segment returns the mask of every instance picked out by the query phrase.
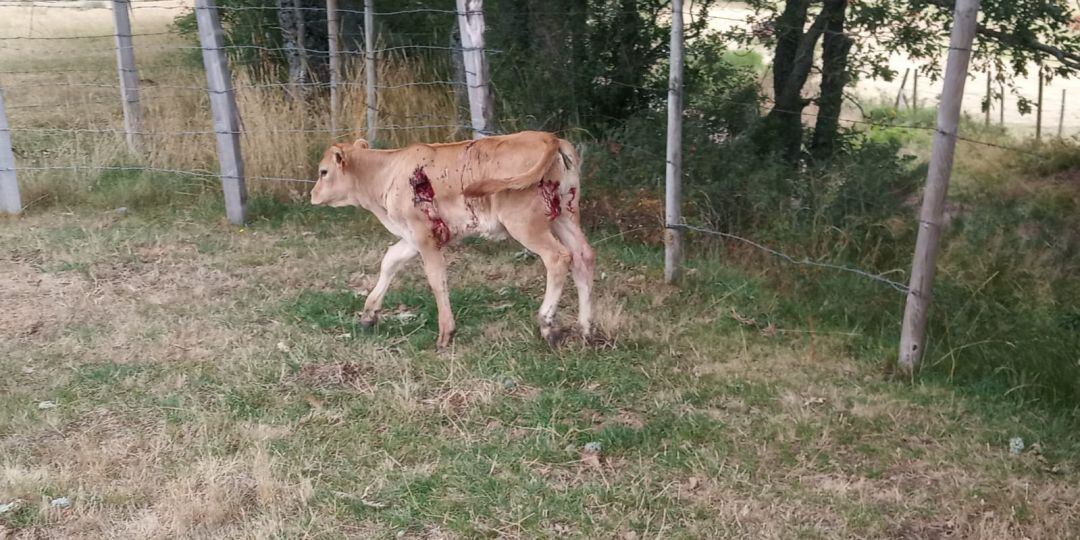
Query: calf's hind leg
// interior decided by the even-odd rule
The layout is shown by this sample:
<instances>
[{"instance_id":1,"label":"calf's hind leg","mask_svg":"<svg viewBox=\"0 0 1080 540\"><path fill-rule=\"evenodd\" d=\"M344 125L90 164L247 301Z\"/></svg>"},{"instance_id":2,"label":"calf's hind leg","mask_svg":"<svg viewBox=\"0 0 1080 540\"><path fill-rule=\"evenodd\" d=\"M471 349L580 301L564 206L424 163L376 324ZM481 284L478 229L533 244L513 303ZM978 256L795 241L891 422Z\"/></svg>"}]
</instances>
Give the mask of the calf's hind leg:
<instances>
[{"instance_id":1,"label":"calf's hind leg","mask_svg":"<svg viewBox=\"0 0 1080 540\"><path fill-rule=\"evenodd\" d=\"M592 313L591 294L594 277L595 255L578 223L564 214L554 221L553 226L554 233L558 238L570 251L572 255L572 274L578 295L579 307L578 321L583 337L587 339L592 335Z\"/></svg>"},{"instance_id":2,"label":"calf's hind leg","mask_svg":"<svg viewBox=\"0 0 1080 540\"><path fill-rule=\"evenodd\" d=\"M571 261L570 251L553 236L548 220L542 215L537 215L521 222L509 220L503 222L507 232L527 249L539 255L545 265L547 273L547 281L545 295L540 307L538 316L540 325L541 336L550 346L558 345L559 336L555 324L556 311Z\"/></svg>"}]
</instances>

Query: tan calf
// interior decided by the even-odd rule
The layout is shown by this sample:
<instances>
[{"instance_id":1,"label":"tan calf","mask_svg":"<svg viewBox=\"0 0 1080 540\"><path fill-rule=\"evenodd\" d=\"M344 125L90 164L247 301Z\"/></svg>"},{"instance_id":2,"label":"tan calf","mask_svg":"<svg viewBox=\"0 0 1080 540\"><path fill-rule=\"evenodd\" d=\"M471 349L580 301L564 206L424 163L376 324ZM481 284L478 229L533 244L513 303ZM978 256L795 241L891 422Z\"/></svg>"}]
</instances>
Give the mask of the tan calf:
<instances>
[{"instance_id":1,"label":"tan calf","mask_svg":"<svg viewBox=\"0 0 1080 540\"><path fill-rule=\"evenodd\" d=\"M541 336L553 346L557 340L555 315L568 270L572 272L579 299L579 324L584 337L591 335L591 293L595 257L579 224L580 158L570 143L545 132L523 132L515 134L447 144L418 144L394 150L372 150L364 140L330 146L320 163L319 178L311 193L311 204L335 206L360 206L373 213L387 229L401 239L386 251L377 283L368 296L360 322L365 325L374 324L393 277L404 264L419 254L438 307L439 331L437 346L441 351L450 343L454 330L443 247L466 236L503 238L508 234L542 259L547 271L547 289L539 311Z\"/></svg>"}]
</instances>

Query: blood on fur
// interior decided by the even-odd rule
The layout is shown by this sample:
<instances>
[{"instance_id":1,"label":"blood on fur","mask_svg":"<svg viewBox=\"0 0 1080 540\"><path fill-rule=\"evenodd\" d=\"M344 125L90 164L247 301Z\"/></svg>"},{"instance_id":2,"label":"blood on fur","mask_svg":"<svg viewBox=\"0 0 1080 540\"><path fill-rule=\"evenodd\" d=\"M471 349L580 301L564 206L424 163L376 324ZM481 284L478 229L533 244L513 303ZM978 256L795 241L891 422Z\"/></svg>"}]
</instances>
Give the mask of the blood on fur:
<instances>
[{"instance_id":1,"label":"blood on fur","mask_svg":"<svg viewBox=\"0 0 1080 540\"><path fill-rule=\"evenodd\" d=\"M422 167L416 167L410 180L410 184L414 192L414 204L418 205L423 202L433 202L435 195L433 188L428 177Z\"/></svg>"},{"instance_id":2,"label":"blood on fur","mask_svg":"<svg viewBox=\"0 0 1080 540\"><path fill-rule=\"evenodd\" d=\"M430 223L430 227L437 246L440 248L444 246L450 241L451 235L449 228L445 222L438 215L434 213L434 209L428 209L426 208L422 210Z\"/></svg>"},{"instance_id":3,"label":"blood on fur","mask_svg":"<svg viewBox=\"0 0 1080 540\"><path fill-rule=\"evenodd\" d=\"M574 212L574 200L577 194L577 187L572 187L568 189L569 198L567 204L567 210L572 213Z\"/></svg>"},{"instance_id":4,"label":"blood on fur","mask_svg":"<svg viewBox=\"0 0 1080 540\"><path fill-rule=\"evenodd\" d=\"M413 202L429 221L432 234L436 242L437 247L441 248L449 242L451 235L450 229L445 222L438 214L435 202L435 195L433 187L426 173L422 167L416 167L410 180L410 185L414 192Z\"/></svg>"},{"instance_id":5,"label":"blood on fur","mask_svg":"<svg viewBox=\"0 0 1080 540\"><path fill-rule=\"evenodd\" d=\"M548 181L542 179L538 186L538 190L541 197L545 204L545 213L549 220L555 220L561 213L561 203L558 191L560 183L554 180Z\"/></svg>"}]
</instances>

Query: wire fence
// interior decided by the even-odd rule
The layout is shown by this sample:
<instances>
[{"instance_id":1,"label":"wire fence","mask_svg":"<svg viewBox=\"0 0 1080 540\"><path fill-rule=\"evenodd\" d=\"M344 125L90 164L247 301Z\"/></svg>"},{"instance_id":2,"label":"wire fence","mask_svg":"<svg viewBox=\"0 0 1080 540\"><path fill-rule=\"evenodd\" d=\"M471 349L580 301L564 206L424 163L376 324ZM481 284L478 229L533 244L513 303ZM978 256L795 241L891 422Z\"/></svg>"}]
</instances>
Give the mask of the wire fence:
<instances>
[{"instance_id":1,"label":"wire fence","mask_svg":"<svg viewBox=\"0 0 1080 540\"><path fill-rule=\"evenodd\" d=\"M7 30L0 38L0 86L10 123L1 130L14 138L15 163L0 163L0 172L28 176L36 174L145 171L208 178L215 177L210 139L221 135L239 135L249 151L246 180L312 184L307 154L287 165L283 159L262 160L250 154L268 154L270 148L300 145L307 147L367 131L363 112L375 110L378 130L389 142L466 136L472 128L457 107L456 87L468 91L468 81L415 69L377 77L374 85L364 81L365 59L377 58L376 68L415 53L459 55L475 51L494 56L502 52L496 49L417 43L365 47L347 43L336 52L352 75L332 81L321 78L275 82L234 70L231 83L222 88L209 87L196 55L210 53L300 56L303 62L327 60L330 50L293 42L288 46L229 44L215 47L178 33L171 20L185 13L212 11L216 16L258 11L277 11L277 6L192 6L182 2L137 0L118 2L0 2L0 8L9 11ZM42 12L78 10L72 17L103 24L118 6L134 14L133 27L61 32L42 18ZM422 99L438 99L453 106L454 114L439 114L397 106L393 98L384 107L366 104L364 93L370 89L386 94L416 89ZM222 94L236 95L242 109L236 130L214 127L209 98ZM127 73L139 77L135 98L142 122L136 129L118 122L126 84L116 76ZM331 90L348 95L341 123L327 122L323 94ZM422 14L446 16L449 26L460 13L456 10L421 8L397 11L374 11L376 17ZM111 64L120 48L120 36L127 38L136 57L135 65ZM106 141L138 136L142 147L125 153ZM327 22L327 8L299 6L295 9ZM337 16L365 14L363 10L337 9ZM42 138L60 149L35 149ZM55 121L46 115L52 112L65 118ZM12 24L18 17L25 24L20 28ZM268 113L259 108L277 109Z\"/></svg>"},{"instance_id":2,"label":"wire fence","mask_svg":"<svg viewBox=\"0 0 1080 540\"><path fill-rule=\"evenodd\" d=\"M461 102L473 91L490 91L490 83L468 57L496 57L506 51L484 46L425 43L361 45L359 39L332 50L294 42L285 46L196 42L192 35L181 35L170 22L180 14L203 11L214 16L279 10L277 6L219 6L150 0L72 3L53 0L29 2L0 2L0 10L17 10L1 28L15 29L17 35L0 35L0 98L10 120L0 131L14 139L14 162L0 162L0 173L21 175L149 172L212 180L226 177L210 138L239 137L243 142L246 170L240 180L305 185L314 183L307 164L311 146L362 133L380 133L376 141L385 144L467 137L475 133L497 132L498 121L483 127ZM345 76L334 80L318 77L272 83L235 69L225 86L210 84L197 56L202 58L245 54L297 57L300 63L337 56L344 61ZM906 294L909 287L874 272L790 255L751 239L683 222L672 227L741 242L787 262L856 274ZM134 14L133 28L95 29L90 33L56 32L40 20L42 12L75 10L109 24L114 9L128 9ZM483 11L420 7L395 11L338 9L336 15L387 17L424 15L444 17L447 27ZM409 63L409 54L441 55L464 68L450 75ZM235 129L214 124L223 112L210 110L216 96L234 96L239 105ZM839 119L844 125L942 132L937 126L905 125L846 116ZM1029 154L1037 151L948 132L965 143ZM601 83L629 88L663 99L669 90L609 79ZM341 92L343 107L337 118L329 117L322 92ZM332 19L324 7L293 6L292 10L314 16L322 24ZM767 100L762 109L815 120L817 113L811 110L789 111L774 109ZM711 20L753 28L760 23L736 17L710 16ZM125 47L135 53L135 64L125 65L116 54ZM134 102L129 96L125 73L138 80ZM133 128L125 118L135 109L142 124ZM438 101L445 112L433 112L423 102ZM93 144L86 139L103 137L116 144ZM761 104L733 102L759 113ZM125 150L123 141L135 137L140 143ZM374 65L375 82L365 78ZM26 20L18 30L14 20Z\"/></svg>"}]
</instances>

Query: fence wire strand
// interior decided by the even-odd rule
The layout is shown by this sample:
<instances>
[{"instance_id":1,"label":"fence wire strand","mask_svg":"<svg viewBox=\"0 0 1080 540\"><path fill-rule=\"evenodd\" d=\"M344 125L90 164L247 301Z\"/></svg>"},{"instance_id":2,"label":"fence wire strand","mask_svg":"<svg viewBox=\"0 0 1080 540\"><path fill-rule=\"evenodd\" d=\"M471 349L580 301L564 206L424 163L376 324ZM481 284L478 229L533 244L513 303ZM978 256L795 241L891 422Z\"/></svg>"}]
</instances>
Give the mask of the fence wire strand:
<instances>
[{"instance_id":1,"label":"fence wire strand","mask_svg":"<svg viewBox=\"0 0 1080 540\"><path fill-rule=\"evenodd\" d=\"M853 267L817 261L804 257L800 259L747 238L733 234L686 224L665 225L666 228L684 230L717 236L741 242L792 264L826 269L854 274L884 284L901 293L907 294L911 292L910 288L903 284L889 279L882 274L873 273Z\"/></svg>"},{"instance_id":2,"label":"fence wire strand","mask_svg":"<svg viewBox=\"0 0 1080 540\"><path fill-rule=\"evenodd\" d=\"M46 44L116 38L115 34L0 36L0 52L64 54L67 61L83 60L94 54L115 55L117 48L19 46L21 42ZM906 286L883 276L851 267L793 257L747 238L686 224L671 227L740 241L791 263L853 273L884 284L900 292L909 292ZM221 134L325 134L334 137L365 131L363 126L337 128L262 128L233 131L205 130L138 130L129 134L149 137L193 137ZM218 173L206 170L189 170L152 166L32 165L15 168L19 171L139 171L218 179ZM438 123L442 116L399 114L378 106L380 118L401 121L378 124L378 129L388 131L444 129L471 130L469 123ZM922 130L953 137L967 143L1038 156L1036 151L941 131L935 126L903 125L840 117L839 123L876 128ZM339 51L343 58L361 57L370 53L381 57L411 51L438 51L455 54L479 50L486 54L500 54L506 51L488 47L480 48L423 44L386 46L368 51L361 49ZM159 84L145 78L139 89L141 101L175 99L187 95L207 95L221 92L199 85ZM94 135L122 137L129 133L123 129L108 127L49 127L15 125L6 130L11 133ZM36 90L44 86L120 91L122 86L115 83L80 81L32 82L17 80L3 85L3 90ZM213 50L298 55L321 59L329 57L329 52L320 48L249 45L227 45ZM325 90L331 88L330 82L305 81L301 82L233 84L229 91L268 90L289 92L299 89ZM111 3L76 5L56 0L38 0L31 2L0 1L0 8L111 10ZM377 90L391 90L415 87L479 88L486 84L471 85L463 80L413 80L406 82L374 85ZM455 17L483 12L421 7L373 13L378 17L429 15ZM58 104L40 103L8 103L8 111L112 103L119 109L119 100L89 99ZM129 9L177 10L178 14L203 9L176 2L152 0L130 0ZM104 74L100 68L2 70L0 75L68 75L92 73ZM596 84L630 88L656 98L667 95L667 88L601 77ZM147 51L169 51L190 52L207 50L195 45L152 43L134 46L136 54ZM790 111L732 99L728 101L756 112L772 112L818 118L817 112ZM755 29L766 21L706 14L705 19L739 23L743 31ZM278 6L218 6L219 12L277 11ZM249 180L313 183L313 180L275 176L246 176ZM174 30L157 32L129 33L132 38L181 37ZM134 70L143 76L155 69L183 66L156 64L152 67L139 67ZM551 63L543 68L576 76L577 71ZM337 83L339 88L366 88L366 83L345 81ZM326 8L298 6L299 11L326 14ZM347 14L364 15L364 10L337 9L339 16ZM567 13L541 10L529 13L536 15ZM623 12L617 10L604 14L611 17ZM94 98L102 93L84 92ZM191 92L186 94L164 90Z\"/></svg>"}]
</instances>

